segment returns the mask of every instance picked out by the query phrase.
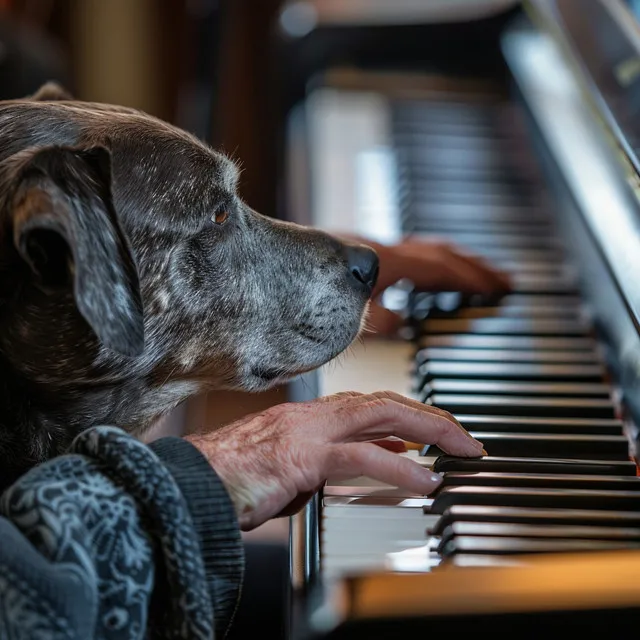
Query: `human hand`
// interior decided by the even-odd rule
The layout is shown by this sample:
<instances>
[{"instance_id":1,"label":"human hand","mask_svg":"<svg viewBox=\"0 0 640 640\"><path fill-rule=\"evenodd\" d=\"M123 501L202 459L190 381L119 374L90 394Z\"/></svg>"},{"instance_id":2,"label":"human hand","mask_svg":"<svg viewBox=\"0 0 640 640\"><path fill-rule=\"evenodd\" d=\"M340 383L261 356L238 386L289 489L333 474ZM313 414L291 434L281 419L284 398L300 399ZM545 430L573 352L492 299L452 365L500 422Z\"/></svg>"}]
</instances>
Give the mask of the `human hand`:
<instances>
[{"instance_id":1,"label":"human hand","mask_svg":"<svg viewBox=\"0 0 640 640\"><path fill-rule=\"evenodd\" d=\"M375 300L382 292L402 279L411 280L417 290L428 291L454 291L466 294L483 294L489 296L504 294L510 290L510 282L508 276L492 266L482 258L467 254L461 249L450 244L434 240L414 239L410 238L394 245L384 245L358 237L357 241L369 246L377 252L380 260L380 270L376 286L373 293L367 325L369 331L382 335L393 335L404 322L399 315L381 306Z\"/></svg>"},{"instance_id":2,"label":"human hand","mask_svg":"<svg viewBox=\"0 0 640 640\"><path fill-rule=\"evenodd\" d=\"M227 488L236 508L241 528L249 531L277 515L292 515L329 478L349 478L362 475L421 494L429 494L442 482L441 477L411 460L371 442L395 435L409 441L436 445L447 453L463 457L478 457L483 455L482 444L471 437L449 413L391 392L368 394L346 392L303 403L289 403L275 406L263 412L243 418L218 430L202 435L186 436L207 458Z\"/></svg>"}]
</instances>

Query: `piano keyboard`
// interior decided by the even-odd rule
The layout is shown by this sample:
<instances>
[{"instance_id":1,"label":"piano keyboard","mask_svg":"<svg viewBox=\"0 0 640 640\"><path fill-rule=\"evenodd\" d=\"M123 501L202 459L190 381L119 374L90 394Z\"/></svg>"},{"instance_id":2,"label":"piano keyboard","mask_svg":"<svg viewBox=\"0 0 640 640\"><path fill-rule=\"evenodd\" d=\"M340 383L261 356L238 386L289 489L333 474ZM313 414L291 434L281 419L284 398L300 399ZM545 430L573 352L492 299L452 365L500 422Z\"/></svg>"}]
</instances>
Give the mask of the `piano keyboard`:
<instances>
[{"instance_id":1,"label":"piano keyboard","mask_svg":"<svg viewBox=\"0 0 640 640\"><path fill-rule=\"evenodd\" d=\"M325 580L358 572L379 570L425 572L443 565L495 565L521 556L640 548L640 479L630 455L629 439L588 313L582 303L575 276L554 227L554 213L545 197L545 185L525 159L532 157L517 123L516 106L499 95L448 94L421 99L394 100L391 107L391 139L397 166L397 202L401 228L404 234L442 238L511 272L515 289L500 302L454 294L412 293L409 305L414 350L407 370L411 372L411 395L450 412L486 447L488 457L474 460L452 458L430 446L403 454L443 475L443 483L434 496L412 495L366 478L327 483L322 495L320 544L321 572Z\"/></svg>"}]
</instances>

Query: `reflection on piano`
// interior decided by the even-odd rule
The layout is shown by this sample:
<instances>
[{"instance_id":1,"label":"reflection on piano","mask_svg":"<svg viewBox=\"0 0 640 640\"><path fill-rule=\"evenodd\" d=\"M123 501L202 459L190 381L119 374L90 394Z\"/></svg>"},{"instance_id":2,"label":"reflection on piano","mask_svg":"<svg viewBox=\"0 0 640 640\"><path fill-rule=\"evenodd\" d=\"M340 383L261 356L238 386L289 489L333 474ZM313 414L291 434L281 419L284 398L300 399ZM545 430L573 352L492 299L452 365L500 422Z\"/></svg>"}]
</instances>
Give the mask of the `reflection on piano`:
<instances>
[{"instance_id":1,"label":"reflection on piano","mask_svg":"<svg viewBox=\"0 0 640 640\"><path fill-rule=\"evenodd\" d=\"M322 637L398 637L402 631L473 630L484 620L500 621L519 637L533 637L559 624L578 630L605 629L609 638L640 618L640 486L636 463L640 360L640 205L638 149L640 142L640 36L629 5L618 1L533 1L499 34L505 72L490 80L435 74L326 70L288 122L290 209L311 212L304 222L392 241L405 234L437 236L479 254L513 274L515 291L500 301L399 288L388 293L389 304L406 310L407 340L391 344L368 344L304 382L318 393L391 388L450 411L487 448L487 458L455 459L430 446L404 454L442 474L445 480L434 496L412 495L365 478L329 482L293 526L293 580L305 596L297 632Z\"/></svg>"}]
</instances>

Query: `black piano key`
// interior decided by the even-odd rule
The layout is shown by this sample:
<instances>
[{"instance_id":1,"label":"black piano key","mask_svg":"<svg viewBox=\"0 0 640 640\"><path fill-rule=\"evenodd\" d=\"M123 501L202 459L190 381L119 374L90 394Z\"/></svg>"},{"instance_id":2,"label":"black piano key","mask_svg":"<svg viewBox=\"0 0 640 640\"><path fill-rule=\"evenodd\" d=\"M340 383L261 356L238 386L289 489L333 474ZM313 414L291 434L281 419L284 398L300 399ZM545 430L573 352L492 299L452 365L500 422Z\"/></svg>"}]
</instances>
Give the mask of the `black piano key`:
<instances>
[{"instance_id":1,"label":"black piano key","mask_svg":"<svg viewBox=\"0 0 640 640\"><path fill-rule=\"evenodd\" d=\"M532 191L531 185L512 172L506 173L504 180L495 180L487 179L481 180L464 178L451 173L446 177L440 172L429 173L429 167L424 165L409 166L400 164L397 173L400 184L404 183L414 202L470 202L475 198L477 202L495 201L499 204L514 207L524 205L535 205L535 195ZM447 149L443 148L442 153L447 154ZM483 174L488 177L488 171ZM555 237L550 235L551 240Z\"/></svg>"},{"instance_id":2,"label":"black piano key","mask_svg":"<svg viewBox=\"0 0 640 640\"><path fill-rule=\"evenodd\" d=\"M545 539L598 540L640 542L640 528L622 528L575 525L499 523L490 522L456 521L443 530L437 551L443 553L445 546L451 541L460 536L511 538Z\"/></svg>"},{"instance_id":3,"label":"black piano key","mask_svg":"<svg viewBox=\"0 0 640 640\"><path fill-rule=\"evenodd\" d=\"M494 350L498 349L511 350L541 350L545 351L560 350L564 352L573 351L586 351L593 354L595 347L595 342L591 338L573 337L565 337L557 338L551 337L507 336L493 336L474 334L452 334L421 336L419 344L424 348L479 349Z\"/></svg>"},{"instance_id":4,"label":"black piano key","mask_svg":"<svg viewBox=\"0 0 640 640\"><path fill-rule=\"evenodd\" d=\"M428 529L428 535L441 536L447 527L458 521L519 524L532 525L590 526L616 528L640 528L640 512L592 510L507 507L474 505L453 505L445 510L434 526ZM425 507L425 513L430 508Z\"/></svg>"},{"instance_id":5,"label":"black piano key","mask_svg":"<svg viewBox=\"0 0 640 640\"><path fill-rule=\"evenodd\" d=\"M564 381L599 382L603 381L603 369L600 365L573 364L499 363L431 361L423 366L421 373L425 381L437 378L485 379L502 380L508 380L560 382Z\"/></svg>"},{"instance_id":6,"label":"black piano key","mask_svg":"<svg viewBox=\"0 0 640 640\"><path fill-rule=\"evenodd\" d=\"M568 383L564 382L552 383L495 381L491 380L437 379L432 379L422 391L426 394L446 394L485 395L544 396L549 397L558 396L565 397L610 398L611 390L608 385L600 383Z\"/></svg>"},{"instance_id":7,"label":"black piano key","mask_svg":"<svg viewBox=\"0 0 640 640\"><path fill-rule=\"evenodd\" d=\"M488 190L498 190L512 196L522 194L522 198L509 201L507 205L511 211L517 211L519 207L525 207L539 211L534 200L530 197L531 183L521 175L511 170L499 156L488 154L481 144L473 146L456 145L457 137L449 138L451 145L437 145L429 149L429 156L422 148L415 146L405 148L397 154L399 184L412 196L421 195L420 202L429 205L440 197L431 198L429 193L424 193L429 187L440 182L445 184L444 193L451 193L451 184L460 183L471 193L477 193L481 196ZM422 217L426 209L410 210L413 218L419 221L424 219L426 225L434 218L433 214ZM480 224L484 221L478 214L477 219ZM435 137L429 137L430 142L439 140ZM483 156L483 162L477 161Z\"/></svg>"},{"instance_id":8,"label":"black piano key","mask_svg":"<svg viewBox=\"0 0 640 640\"><path fill-rule=\"evenodd\" d=\"M409 126L426 127L434 126L437 132L443 123L453 122L476 123L493 128L496 123L496 118L507 108L504 102L477 103L472 101L462 95L456 99L430 100L412 100L394 101L393 106L393 115L394 131Z\"/></svg>"},{"instance_id":9,"label":"black piano key","mask_svg":"<svg viewBox=\"0 0 640 640\"><path fill-rule=\"evenodd\" d=\"M624 435L624 424L619 419L567 418L553 418L509 416L492 416L456 414L456 418L465 429L477 432L528 433L602 435Z\"/></svg>"},{"instance_id":10,"label":"black piano key","mask_svg":"<svg viewBox=\"0 0 640 640\"><path fill-rule=\"evenodd\" d=\"M441 241L449 242L459 246L464 246L475 250L479 250L484 247L490 250L495 247L509 246L513 249L536 250L553 250L557 244L553 237L537 234L482 233L474 229L474 231L441 231L436 233L429 229L431 235ZM418 224L414 227L416 235L422 235L425 229ZM547 286L552 286L554 282L550 281Z\"/></svg>"},{"instance_id":11,"label":"black piano key","mask_svg":"<svg viewBox=\"0 0 640 640\"><path fill-rule=\"evenodd\" d=\"M441 514L449 507L456 505L474 505L552 509L584 509L622 511L640 511L640 501L637 491L598 491L500 487L473 487L454 487L446 488L438 492L429 510L433 514Z\"/></svg>"},{"instance_id":12,"label":"black piano key","mask_svg":"<svg viewBox=\"0 0 640 640\"><path fill-rule=\"evenodd\" d=\"M597 364L601 361L595 351L532 350L486 349L446 348L430 347L419 351L415 356L418 363L434 360L472 362L510 362L533 363L560 363L564 364L579 363Z\"/></svg>"},{"instance_id":13,"label":"black piano key","mask_svg":"<svg viewBox=\"0 0 640 640\"><path fill-rule=\"evenodd\" d=\"M524 217L517 220L513 219L509 221L495 222L488 220L480 220L471 223L468 219L446 218L436 218L432 216L419 216L414 212L417 229L438 235L442 233L466 233L472 228L483 234L491 234L498 236L505 234L512 235L516 233L539 237L550 237L551 222L545 221L528 220Z\"/></svg>"},{"instance_id":14,"label":"black piano key","mask_svg":"<svg viewBox=\"0 0 640 640\"><path fill-rule=\"evenodd\" d=\"M450 181L454 179L468 183L472 182L484 184L495 184L501 177L504 184L518 186L528 186L525 180L515 174L508 172L508 169L497 162L486 165L480 165L474 162L466 162L458 165L454 164L453 153L444 153L442 162L438 164L431 159L421 158L419 166L410 167L399 163L400 167L399 176L406 176L407 181L413 181L421 175L428 175L431 180L437 180ZM414 219L418 222L422 222L421 217L412 211ZM432 219L424 221L426 228L430 230ZM551 235L549 225L546 228L547 235ZM482 226L482 222L478 221L478 226Z\"/></svg>"},{"instance_id":15,"label":"black piano key","mask_svg":"<svg viewBox=\"0 0 640 640\"><path fill-rule=\"evenodd\" d=\"M553 275L537 274L524 274L512 274L512 291L524 294L531 293L554 293L563 292L570 293L576 291L576 283L574 279L566 274L559 277Z\"/></svg>"},{"instance_id":16,"label":"black piano key","mask_svg":"<svg viewBox=\"0 0 640 640\"><path fill-rule=\"evenodd\" d=\"M543 539L514 538L458 536L447 543L441 551L443 559L462 554L487 555L522 555L552 553L590 552L597 552L640 548L640 543L629 541L589 540Z\"/></svg>"},{"instance_id":17,"label":"black piano key","mask_svg":"<svg viewBox=\"0 0 640 640\"><path fill-rule=\"evenodd\" d=\"M509 457L529 457L552 458L623 460L629 458L629 442L625 436L613 435L536 434L477 432L469 431L472 436L482 441L485 449L490 456Z\"/></svg>"},{"instance_id":18,"label":"black piano key","mask_svg":"<svg viewBox=\"0 0 640 640\"><path fill-rule=\"evenodd\" d=\"M477 154L488 154L490 164L492 155L496 167L501 159L495 155L495 148L490 149L494 140L486 129L475 125L452 123L442 123L442 131L435 131L432 124L404 129L394 137L397 147L397 155L400 167L406 169L410 169L416 155L422 153L425 148L434 145L434 149L441 151L449 150L453 154L448 157L448 162L454 162L464 150ZM411 184L412 189L415 184Z\"/></svg>"},{"instance_id":19,"label":"black piano key","mask_svg":"<svg viewBox=\"0 0 640 640\"><path fill-rule=\"evenodd\" d=\"M636 464L629 459L623 460L563 459L524 457L517 458L496 456L489 456L478 458L462 458L446 455L442 455L436 459L432 467L433 471L438 473L459 472L493 472L547 474L571 474L606 475L636 477L637 471Z\"/></svg>"},{"instance_id":20,"label":"black piano key","mask_svg":"<svg viewBox=\"0 0 640 640\"><path fill-rule=\"evenodd\" d=\"M447 185L434 182L433 187L420 184L420 188L412 189L412 197L415 202L422 203L426 202L433 203L453 203L463 205L478 203L482 206L492 206L510 207L517 206L523 202L522 195L500 191L487 190L484 192L460 189L462 183ZM526 249L534 251L544 251L545 249Z\"/></svg>"},{"instance_id":21,"label":"black piano key","mask_svg":"<svg viewBox=\"0 0 640 640\"><path fill-rule=\"evenodd\" d=\"M441 167L448 169L455 169L459 167L469 172L476 171L481 178L489 177L489 182L499 181L501 175L506 175L507 179L517 177L521 182L525 179L513 171L513 167L509 167L508 159L496 149L489 148L483 140L475 140L468 144L449 145L450 137L435 136L429 135L429 145L412 145L398 150L398 163L401 167L419 174L430 172ZM420 138L425 133L422 129L418 134ZM452 178L459 177L454 174L448 176Z\"/></svg>"},{"instance_id":22,"label":"black piano key","mask_svg":"<svg viewBox=\"0 0 640 640\"><path fill-rule=\"evenodd\" d=\"M497 131L493 120L486 117L480 118L476 115L469 115L463 118L456 115L455 119L451 113L441 113L429 111L428 118L418 118L414 116L410 119L402 118L394 119L394 141L396 146L405 147L416 146L421 149L428 145L422 144L423 139L431 140L440 137L445 141L454 138L459 138L460 144L466 147L472 144L478 145L481 143L494 153L499 145L506 144L506 136L501 132ZM419 141L419 146L415 143Z\"/></svg>"},{"instance_id":23,"label":"black piano key","mask_svg":"<svg viewBox=\"0 0 640 640\"><path fill-rule=\"evenodd\" d=\"M427 136L429 140L438 136L448 139L456 134L450 132L460 129L465 133L459 135L465 146L479 140L486 141L487 147L495 152L498 145L504 138L496 129L494 117L489 111L474 110L469 104L464 104L445 102L439 103L419 101L411 102L394 103L393 127L395 145L401 147L414 145L417 135ZM421 143L418 148L425 148ZM400 112L395 114L396 109Z\"/></svg>"},{"instance_id":24,"label":"black piano key","mask_svg":"<svg viewBox=\"0 0 640 640\"><path fill-rule=\"evenodd\" d=\"M547 225L551 224L551 218L546 211L534 206L498 207L481 207L472 204L466 205L451 203L432 203L425 202L413 204L412 215L421 220L446 221L450 221L468 229L480 220L488 224L499 225L517 225L527 221L532 224Z\"/></svg>"},{"instance_id":25,"label":"black piano key","mask_svg":"<svg viewBox=\"0 0 640 640\"><path fill-rule=\"evenodd\" d=\"M455 313L455 317L461 319L469 319L498 317L502 318L543 319L565 318L579 321L581 312L579 308L568 305L544 306L540 305L503 306L498 304L497 306L492 306L480 307L474 306L457 309Z\"/></svg>"},{"instance_id":26,"label":"black piano key","mask_svg":"<svg viewBox=\"0 0 640 640\"><path fill-rule=\"evenodd\" d=\"M526 261L521 260L517 261L502 260L494 261L493 266L508 273L521 274L526 274L576 278L576 272L562 262L554 262L550 263ZM531 298L544 297L544 294L510 294L514 296L521 296L527 298ZM570 300L574 300L577 296L566 295L562 306L571 307ZM576 311L582 308L581 302L577 300L577 304L573 306L573 310ZM542 307L546 306L542 301L537 304ZM554 297L558 298L558 294L554 294Z\"/></svg>"},{"instance_id":27,"label":"black piano key","mask_svg":"<svg viewBox=\"0 0 640 640\"><path fill-rule=\"evenodd\" d=\"M609 399L596 398L516 396L504 395L481 395L445 394L433 394L427 399L427 403L452 413L495 415L564 417L607 418L615 418L615 408L613 402Z\"/></svg>"},{"instance_id":28,"label":"black piano key","mask_svg":"<svg viewBox=\"0 0 640 640\"><path fill-rule=\"evenodd\" d=\"M438 490L454 486L487 486L510 487L533 487L555 489L615 490L624 491L640 491L640 478L632 476L616 476L557 474L512 473L489 472L446 472L443 477L443 481Z\"/></svg>"},{"instance_id":29,"label":"black piano key","mask_svg":"<svg viewBox=\"0 0 640 640\"><path fill-rule=\"evenodd\" d=\"M530 262L547 262L548 264L559 263L563 261L563 252L559 249L515 249L506 247L488 246L484 246L476 248L476 252L489 261L495 263L499 261L511 261L522 260ZM432 236L418 233L414 235L418 238L428 239Z\"/></svg>"},{"instance_id":30,"label":"black piano key","mask_svg":"<svg viewBox=\"0 0 640 640\"><path fill-rule=\"evenodd\" d=\"M443 183L448 184L461 184L464 189L473 193L477 193L481 196L488 191L516 195L522 192L523 202L531 202L529 189L530 185L525 179L513 172L499 162L484 164L470 162L460 163L457 167L454 163L454 156L459 154L460 149L433 149L442 153L442 162L438 163L434 162L435 158L422 158L411 166L402 162L398 163L398 176L409 183L412 194L415 193L414 184L418 183L422 188ZM483 222L479 220L477 226L481 226ZM548 237L553 235L547 231ZM417 215L415 220L420 221Z\"/></svg>"},{"instance_id":31,"label":"black piano key","mask_svg":"<svg viewBox=\"0 0 640 640\"><path fill-rule=\"evenodd\" d=\"M495 266L508 272L519 273L556 274L560 274L575 273L567 265L562 262L549 263L532 261L519 260L511 261L505 259L496 261ZM577 302L579 307L580 302L579 299Z\"/></svg>"},{"instance_id":32,"label":"black piano key","mask_svg":"<svg viewBox=\"0 0 640 640\"><path fill-rule=\"evenodd\" d=\"M501 136L496 136L496 132L489 129L484 125L480 126L476 123L436 119L435 121L404 123L399 123L400 130L393 138L398 147L399 157L412 162L419 161L423 154L434 153L447 149L453 149L457 151L468 150L476 155L477 159L486 157L491 161L506 160L502 147L508 142Z\"/></svg>"},{"instance_id":33,"label":"black piano key","mask_svg":"<svg viewBox=\"0 0 640 640\"><path fill-rule=\"evenodd\" d=\"M418 125L404 126L394 136L394 141L398 150L398 157L409 157L432 144L439 150L449 148L459 150L469 149L479 153L484 151L490 154L495 151L496 138L492 137L493 132L488 128L469 123L436 122L432 123L422 123Z\"/></svg>"},{"instance_id":34,"label":"black piano key","mask_svg":"<svg viewBox=\"0 0 640 640\"><path fill-rule=\"evenodd\" d=\"M426 319L423 324L424 332L432 334L467 333L487 335L563 336L587 336L589 329L585 323L573 320L553 319L491 318L465 319L452 318L441 319Z\"/></svg>"},{"instance_id":35,"label":"black piano key","mask_svg":"<svg viewBox=\"0 0 640 640\"><path fill-rule=\"evenodd\" d=\"M512 290L517 293L524 294L551 293L562 295L576 291L576 285L573 281L561 280L550 281L543 278L530 278L525 276L512 278Z\"/></svg>"},{"instance_id":36,"label":"black piano key","mask_svg":"<svg viewBox=\"0 0 640 640\"><path fill-rule=\"evenodd\" d=\"M563 296L538 294L522 294L510 293L500 298L499 303L501 307L519 307L523 306L532 307L546 307L559 305L575 309L581 308L583 303L578 296L570 295Z\"/></svg>"}]
</instances>

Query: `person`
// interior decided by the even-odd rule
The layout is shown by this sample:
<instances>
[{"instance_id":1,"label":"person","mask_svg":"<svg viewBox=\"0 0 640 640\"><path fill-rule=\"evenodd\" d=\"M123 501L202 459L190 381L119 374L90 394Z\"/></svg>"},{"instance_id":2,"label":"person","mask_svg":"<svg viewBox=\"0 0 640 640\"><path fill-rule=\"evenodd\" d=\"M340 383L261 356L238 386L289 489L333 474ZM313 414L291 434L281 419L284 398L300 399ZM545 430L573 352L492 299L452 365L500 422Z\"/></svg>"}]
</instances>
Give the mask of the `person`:
<instances>
[{"instance_id":1,"label":"person","mask_svg":"<svg viewBox=\"0 0 640 640\"><path fill-rule=\"evenodd\" d=\"M436 445L453 455L472 457L484 455L482 444L470 436L449 413L383 390L373 394L343 393L302 403L286 403L246 417L213 432L161 438L146 445L116 426L95 426L78 435L68 453L36 466L11 485L0 489L0 638L204 638L223 637L231 624L240 596L244 564L241 530L249 530L272 518L296 513L327 477L352 477L361 474L423 494L432 493L442 478L385 447L388 437ZM411 276L420 287L494 294L509 287L505 275L447 245L408 240L393 247L376 246L381 259L378 293L402 277ZM374 321L381 332L392 331L399 320L380 307L374 307Z\"/></svg>"}]
</instances>

